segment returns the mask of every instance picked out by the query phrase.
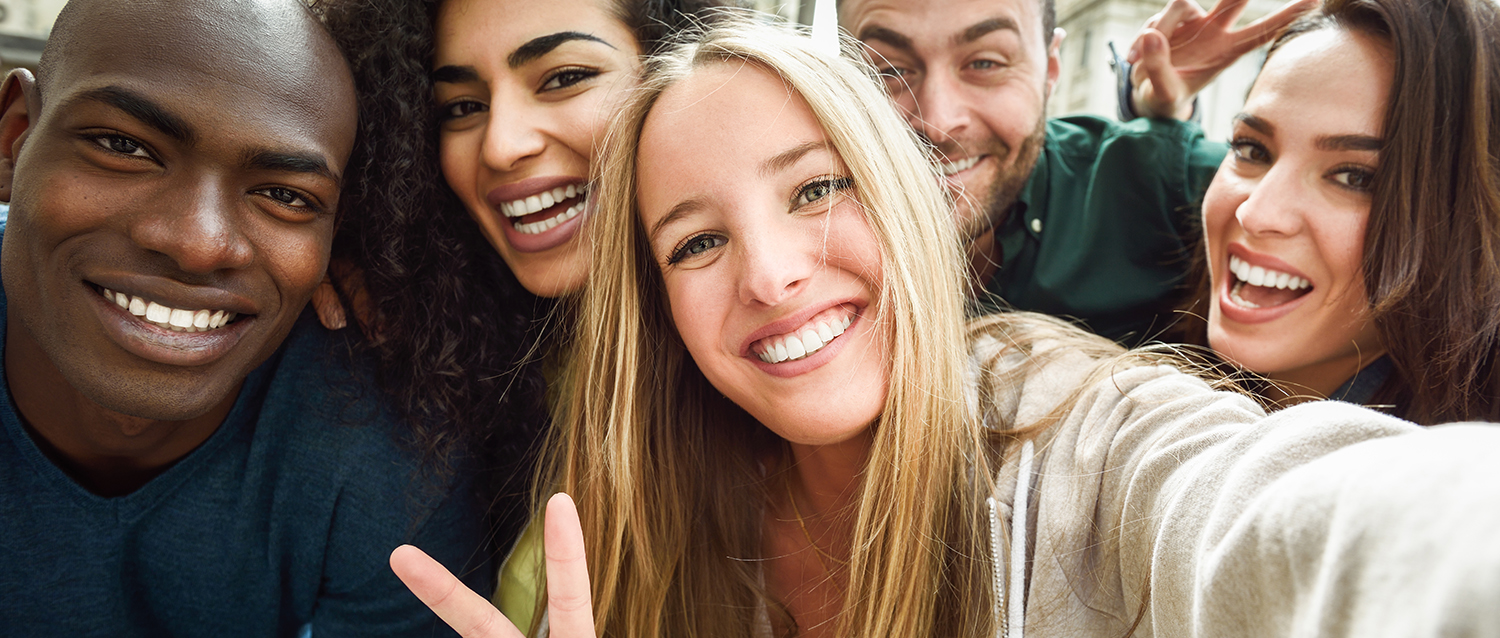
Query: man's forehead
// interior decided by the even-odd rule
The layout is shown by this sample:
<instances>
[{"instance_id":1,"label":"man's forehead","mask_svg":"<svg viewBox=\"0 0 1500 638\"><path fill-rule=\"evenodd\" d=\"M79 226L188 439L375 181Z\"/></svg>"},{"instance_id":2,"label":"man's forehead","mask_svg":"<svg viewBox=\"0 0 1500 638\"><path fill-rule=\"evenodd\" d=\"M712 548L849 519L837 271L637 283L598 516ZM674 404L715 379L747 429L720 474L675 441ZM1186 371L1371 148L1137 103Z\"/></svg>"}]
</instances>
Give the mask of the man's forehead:
<instances>
[{"instance_id":1,"label":"man's forehead","mask_svg":"<svg viewBox=\"0 0 1500 638\"><path fill-rule=\"evenodd\" d=\"M840 23L858 38L864 40L873 33L885 36L896 35L910 40L940 38L947 44L973 38L998 27L1015 29L1024 36L1041 31L1040 0L845 0L840 9Z\"/></svg>"}]
</instances>

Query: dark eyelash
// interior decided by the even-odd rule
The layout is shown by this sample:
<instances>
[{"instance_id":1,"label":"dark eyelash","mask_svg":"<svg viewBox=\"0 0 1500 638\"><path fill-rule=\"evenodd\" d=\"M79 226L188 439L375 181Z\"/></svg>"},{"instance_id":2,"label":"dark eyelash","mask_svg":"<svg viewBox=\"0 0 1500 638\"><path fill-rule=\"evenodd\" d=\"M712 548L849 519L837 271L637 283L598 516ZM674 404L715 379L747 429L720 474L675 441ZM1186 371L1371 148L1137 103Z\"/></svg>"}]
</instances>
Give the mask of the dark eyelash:
<instances>
[{"instance_id":1,"label":"dark eyelash","mask_svg":"<svg viewBox=\"0 0 1500 638\"><path fill-rule=\"evenodd\" d=\"M849 189L853 186L853 180L849 177L838 177L834 178L826 177L816 179L805 184L797 190L794 199L794 203L800 201L808 191L816 187L823 186L829 188L829 195Z\"/></svg>"},{"instance_id":2,"label":"dark eyelash","mask_svg":"<svg viewBox=\"0 0 1500 638\"><path fill-rule=\"evenodd\" d=\"M565 67L556 71L548 76L542 83L544 90L557 90L571 87L600 75L601 71L597 69L586 67ZM577 78L565 83L558 80L565 76L571 76ZM551 88L544 88L555 81L559 81L559 86Z\"/></svg>"},{"instance_id":3,"label":"dark eyelash","mask_svg":"<svg viewBox=\"0 0 1500 638\"><path fill-rule=\"evenodd\" d=\"M711 238L715 236L710 233L699 233L688 238L672 250L666 262L669 266L678 263L687 257L688 248L704 238Z\"/></svg>"}]
</instances>

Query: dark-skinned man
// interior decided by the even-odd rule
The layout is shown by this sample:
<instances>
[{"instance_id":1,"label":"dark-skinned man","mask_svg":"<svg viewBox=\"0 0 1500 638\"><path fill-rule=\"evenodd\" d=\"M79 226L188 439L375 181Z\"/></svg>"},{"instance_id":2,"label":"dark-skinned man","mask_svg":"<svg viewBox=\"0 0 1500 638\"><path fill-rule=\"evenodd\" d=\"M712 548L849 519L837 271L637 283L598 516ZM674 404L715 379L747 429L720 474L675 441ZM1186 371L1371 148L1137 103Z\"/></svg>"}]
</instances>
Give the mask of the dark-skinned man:
<instances>
[{"instance_id":1,"label":"dark-skinned man","mask_svg":"<svg viewBox=\"0 0 1500 638\"><path fill-rule=\"evenodd\" d=\"M467 562L480 555L482 517L466 491L427 474L400 442L401 431L343 342L300 315L327 267L344 171L356 137L355 93L345 60L316 17L298 0L74 0L60 14L36 75L14 71L0 89L0 198L11 204L0 250L5 392L0 394L0 566L0 633L25 636L312 635L427 636L447 632L385 567L391 548L417 539L482 588L490 570Z\"/></svg>"},{"instance_id":2,"label":"dark-skinned man","mask_svg":"<svg viewBox=\"0 0 1500 638\"><path fill-rule=\"evenodd\" d=\"M1015 308L1074 318L1095 332L1132 346L1158 336L1172 321L1177 288L1191 260L1187 247L1198 202L1227 150L1223 143L1205 141L1198 126L1180 121L1191 113L1193 96L1219 72L1310 6L1309 0L1296 0L1242 30L1231 28L1248 0L1223 0L1207 14L1189 0L1174 0L1150 22L1131 51L1136 73L1135 111L1145 116L1128 124L1085 115L1047 120L1046 101L1059 75L1062 32L1055 28L1053 0L841 0L839 7L840 24L863 42L909 123L933 145L942 159L940 169L957 202L956 220L970 248L972 283L980 309Z\"/></svg>"}]
</instances>

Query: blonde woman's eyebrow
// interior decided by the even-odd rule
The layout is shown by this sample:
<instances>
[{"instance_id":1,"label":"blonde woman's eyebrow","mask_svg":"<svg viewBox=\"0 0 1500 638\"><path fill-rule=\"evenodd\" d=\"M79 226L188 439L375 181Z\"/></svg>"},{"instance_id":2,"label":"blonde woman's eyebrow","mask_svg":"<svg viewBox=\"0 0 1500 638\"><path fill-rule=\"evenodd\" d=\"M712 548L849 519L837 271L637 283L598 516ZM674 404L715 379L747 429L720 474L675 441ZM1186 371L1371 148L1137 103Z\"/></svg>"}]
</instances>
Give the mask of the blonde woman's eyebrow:
<instances>
[{"instance_id":1,"label":"blonde woman's eyebrow","mask_svg":"<svg viewBox=\"0 0 1500 638\"><path fill-rule=\"evenodd\" d=\"M827 142L823 140L804 142L769 158L762 163L759 169L760 175L769 177L781 172L795 164L810 152L827 148Z\"/></svg>"},{"instance_id":2,"label":"blonde woman's eyebrow","mask_svg":"<svg viewBox=\"0 0 1500 638\"><path fill-rule=\"evenodd\" d=\"M654 244L663 228L689 214L705 207L704 202L696 197L681 201L673 206L664 216L653 225L648 234L648 241Z\"/></svg>"}]
</instances>

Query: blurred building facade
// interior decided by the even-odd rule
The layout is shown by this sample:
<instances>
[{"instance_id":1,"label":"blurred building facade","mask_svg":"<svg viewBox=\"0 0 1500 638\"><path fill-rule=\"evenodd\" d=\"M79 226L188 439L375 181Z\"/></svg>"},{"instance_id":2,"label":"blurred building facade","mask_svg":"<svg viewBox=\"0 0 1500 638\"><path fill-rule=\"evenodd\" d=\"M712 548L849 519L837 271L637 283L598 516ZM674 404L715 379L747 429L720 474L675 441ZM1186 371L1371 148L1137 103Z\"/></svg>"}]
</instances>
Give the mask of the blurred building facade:
<instances>
[{"instance_id":1,"label":"blurred building facade","mask_svg":"<svg viewBox=\"0 0 1500 638\"><path fill-rule=\"evenodd\" d=\"M52 25L67 0L0 0L0 65L6 70L17 67L26 67L34 70Z\"/></svg>"}]
</instances>

